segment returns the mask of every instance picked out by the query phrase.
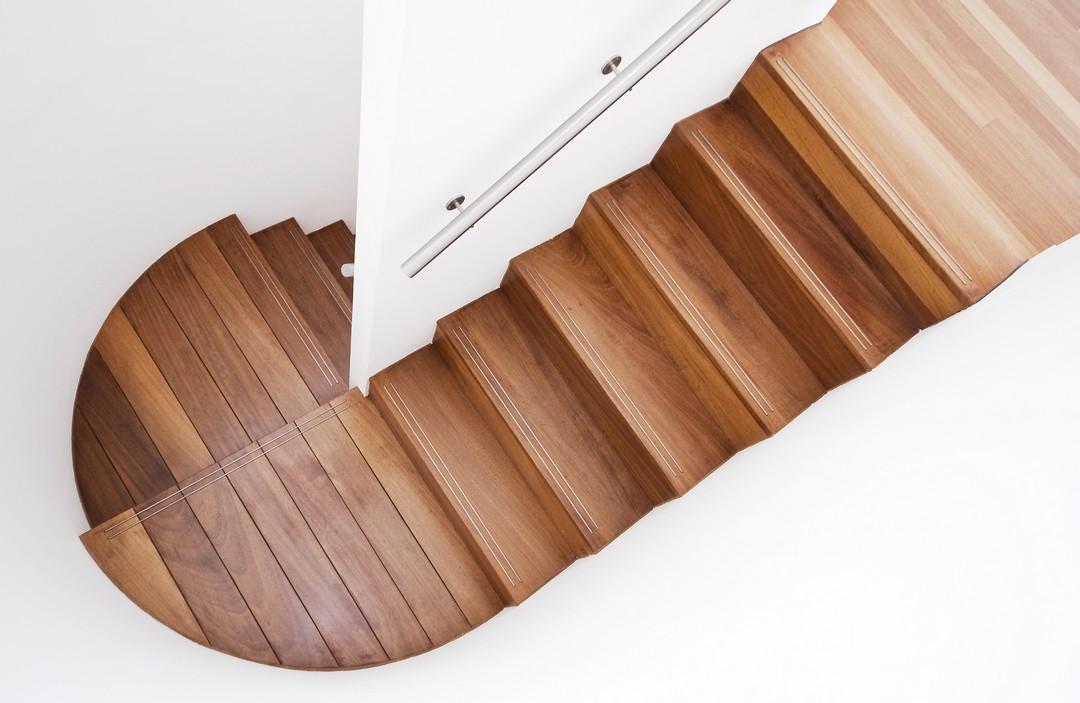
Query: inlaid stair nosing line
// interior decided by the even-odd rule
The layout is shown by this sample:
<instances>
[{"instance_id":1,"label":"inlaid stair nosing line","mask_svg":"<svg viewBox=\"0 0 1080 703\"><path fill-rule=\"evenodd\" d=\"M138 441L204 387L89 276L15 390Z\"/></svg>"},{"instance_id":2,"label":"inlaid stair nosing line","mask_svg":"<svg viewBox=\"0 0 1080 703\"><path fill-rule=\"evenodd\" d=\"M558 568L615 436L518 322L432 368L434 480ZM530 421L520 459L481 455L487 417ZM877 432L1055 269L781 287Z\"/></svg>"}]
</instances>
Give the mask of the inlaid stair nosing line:
<instances>
[{"instance_id":1,"label":"inlaid stair nosing line","mask_svg":"<svg viewBox=\"0 0 1080 703\"><path fill-rule=\"evenodd\" d=\"M297 312L293 310L284 294L278 287L274 280L263 268L257 257L252 254L248 247L254 246L248 238L235 229L231 229L234 238L240 248L244 253L249 263L273 298L324 378L331 387L339 384L340 380L332 366L325 358Z\"/></svg>"},{"instance_id":2,"label":"inlaid stair nosing line","mask_svg":"<svg viewBox=\"0 0 1080 703\"><path fill-rule=\"evenodd\" d=\"M608 209L656 274L718 355L761 411L767 417L775 410L764 394L700 311L667 266L640 232L637 226L623 210L616 200L612 199L607 204Z\"/></svg>"},{"instance_id":3,"label":"inlaid stair nosing line","mask_svg":"<svg viewBox=\"0 0 1080 703\"><path fill-rule=\"evenodd\" d=\"M337 227L336 230L339 237L346 243L347 247L351 252L355 247L352 241L350 241L348 236L344 227Z\"/></svg>"},{"instance_id":4,"label":"inlaid stair nosing line","mask_svg":"<svg viewBox=\"0 0 1080 703\"><path fill-rule=\"evenodd\" d=\"M925 244L931 248L941 263L947 267L954 278L963 286L969 286L974 280L960 262L937 236L921 215L899 192L881 170L794 67L785 57L778 57L775 64L790 80L794 88L802 94L806 102L818 113L822 120L848 149L864 169L892 202L894 208L907 219L910 225L920 234Z\"/></svg>"},{"instance_id":5,"label":"inlaid stair nosing line","mask_svg":"<svg viewBox=\"0 0 1080 703\"><path fill-rule=\"evenodd\" d=\"M506 578L511 584L522 583L522 579L508 556L468 495L461 486L453 472L443 458L394 383L388 386L384 385L383 389L394 406L395 410L405 422L410 432L438 473L457 505L465 515Z\"/></svg>"},{"instance_id":6,"label":"inlaid stair nosing line","mask_svg":"<svg viewBox=\"0 0 1080 703\"><path fill-rule=\"evenodd\" d=\"M211 486L235 472L268 455L290 442L303 436L311 430L335 418L350 407L350 401L346 400L335 405L331 404L325 407L315 415L300 423L292 423L272 437L254 442L255 447L223 464L215 463L198 472L199 477L182 486L178 485L176 490L143 507L132 515L104 530L107 539L114 539L170 508L185 501L193 495ZM152 510L149 515L142 515Z\"/></svg>"},{"instance_id":7,"label":"inlaid stair nosing line","mask_svg":"<svg viewBox=\"0 0 1080 703\"><path fill-rule=\"evenodd\" d=\"M532 427L468 334L462 327L457 326L453 333L460 346L468 356L471 363L480 374L485 384L498 401L540 461L563 497L565 503L569 504L590 535L599 530L599 525Z\"/></svg>"},{"instance_id":8,"label":"inlaid stair nosing line","mask_svg":"<svg viewBox=\"0 0 1080 703\"><path fill-rule=\"evenodd\" d=\"M850 336L864 351L875 346L873 342L837 299L790 241L785 234L730 165L701 130L695 130L693 134L694 138L739 197L799 272L802 278L818 293L817 297L830 309L832 318L838 320Z\"/></svg>"},{"instance_id":9,"label":"inlaid stair nosing line","mask_svg":"<svg viewBox=\"0 0 1080 703\"><path fill-rule=\"evenodd\" d=\"M309 265L315 272L319 280L333 299L336 305L351 325L352 321L351 313L347 306L342 301L343 294L338 285L333 279L327 280L327 274L325 265L317 265L308 250L310 244L300 240L304 236L290 227L289 232L294 241L303 254Z\"/></svg>"},{"instance_id":10,"label":"inlaid stair nosing line","mask_svg":"<svg viewBox=\"0 0 1080 703\"><path fill-rule=\"evenodd\" d=\"M641 433L647 440L673 477L678 478L685 471L658 433L640 410L621 382L601 356L569 311L558 298L536 266L529 266L525 270L544 297L577 342L584 353L598 370L602 379Z\"/></svg>"}]
</instances>

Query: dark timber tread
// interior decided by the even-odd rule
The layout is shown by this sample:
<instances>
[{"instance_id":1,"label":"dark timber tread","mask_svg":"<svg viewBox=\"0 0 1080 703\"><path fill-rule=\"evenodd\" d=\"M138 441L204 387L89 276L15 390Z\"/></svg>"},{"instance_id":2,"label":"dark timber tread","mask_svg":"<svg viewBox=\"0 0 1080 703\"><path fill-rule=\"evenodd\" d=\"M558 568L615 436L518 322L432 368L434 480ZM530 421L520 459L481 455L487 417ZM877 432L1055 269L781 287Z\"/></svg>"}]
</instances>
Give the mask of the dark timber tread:
<instances>
[{"instance_id":1,"label":"dark timber tread","mask_svg":"<svg viewBox=\"0 0 1080 703\"><path fill-rule=\"evenodd\" d=\"M341 276L341 268L343 264L354 263L355 253L355 237L342 220L315 231L308 235L309 240L321 257L334 279L345 293L348 300L352 301L353 291L353 279Z\"/></svg>"},{"instance_id":2,"label":"dark timber tread","mask_svg":"<svg viewBox=\"0 0 1080 703\"><path fill-rule=\"evenodd\" d=\"M351 319L351 299L345 295L321 257L295 220L288 220L252 235L252 239L258 247L295 305L300 317L309 324L315 336L326 351L332 366L347 378L349 362Z\"/></svg>"},{"instance_id":3,"label":"dark timber tread","mask_svg":"<svg viewBox=\"0 0 1080 703\"><path fill-rule=\"evenodd\" d=\"M683 494L739 450L779 431L828 390L875 367L916 332L976 302L1029 257L1080 230L1080 44L1074 40L1080 14L1064 1L840 0L827 22L762 51L729 100L678 123L651 163L591 195L571 230L513 259L500 288L439 321L433 342L373 377L370 400L348 385L351 283L339 270L354 257L355 238L340 221L307 236L292 219L251 236L233 215L177 244L136 281L110 313L90 349L76 393L71 433L76 483L91 528L81 540L104 572L143 609L190 640L252 661L302 669L360 668L409 657L452 640L528 597L573 562L604 547L659 503Z\"/></svg>"}]
</instances>

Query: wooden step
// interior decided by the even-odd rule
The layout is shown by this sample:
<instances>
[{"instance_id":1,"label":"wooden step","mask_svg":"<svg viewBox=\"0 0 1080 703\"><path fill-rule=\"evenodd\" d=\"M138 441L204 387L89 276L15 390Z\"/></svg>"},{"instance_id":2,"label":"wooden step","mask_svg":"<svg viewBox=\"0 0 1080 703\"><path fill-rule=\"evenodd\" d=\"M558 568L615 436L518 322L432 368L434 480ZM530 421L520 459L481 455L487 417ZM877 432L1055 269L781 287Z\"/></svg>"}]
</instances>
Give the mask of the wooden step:
<instances>
[{"instance_id":1,"label":"wooden step","mask_svg":"<svg viewBox=\"0 0 1080 703\"><path fill-rule=\"evenodd\" d=\"M307 322L327 353L333 367L347 377L351 344L351 299L345 295L317 251L293 218L254 234L252 238L276 275L302 318Z\"/></svg>"},{"instance_id":2,"label":"wooden step","mask_svg":"<svg viewBox=\"0 0 1080 703\"><path fill-rule=\"evenodd\" d=\"M678 124L653 162L657 172L766 310L827 389L872 369L918 330L915 325L821 207L805 190L763 139L729 103L723 103Z\"/></svg>"},{"instance_id":3,"label":"wooden step","mask_svg":"<svg viewBox=\"0 0 1080 703\"><path fill-rule=\"evenodd\" d=\"M319 254L334 279L345 293L348 300L352 301L353 291L353 278L341 275L341 265L355 263L355 237L343 221L339 221L309 234L308 239Z\"/></svg>"},{"instance_id":4,"label":"wooden step","mask_svg":"<svg viewBox=\"0 0 1080 703\"><path fill-rule=\"evenodd\" d=\"M372 397L481 564L495 587L507 604L518 604L570 564L575 554L521 476L519 470L474 407L434 347L426 347L372 378Z\"/></svg>"},{"instance_id":5,"label":"wooden step","mask_svg":"<svg viewBox=\"0 0 1080 703\"><path fill-rule=\"evenodd\" d=\"M232 481L219 481L211 489L184 496L282 665L306 668L336 668L340 666L302 599L298 596L277 555L273 552L249 512L254 502L242 501ZM216 461L178 398L120 307L114 309L93 344L108 368L150 442L144 453L150 466L165 464L175 484L185 488L216 467ZM161 499L156 495L135 506L138 512ZM325 623L330 619L327 610L318 613ZM320 604L318 598L312 598L312 606ZM165 494L176 489L165 487ZM102 441L107 452L110 445ZM272 480L260 474L263 481Z\"/></svg>"},{"instance_id":6,"label":"wooden step","mask_svg":"<svg viewBox=\"0 0 1080 703\"><path fill-rule=\"evenodd\" d=\"M927 12L916 6L899 5L893 0L874 0L862 3L841 2L830 15L830 31L843 46L856 49L883 81L880 85L900 98L947 150L947 155L963 167L1023 236L1038 250L1061 242L1080 230L1075 204L1080 201L1080 150L1063 139L1046 140L1047 130L1040 124L1041 112L1021 105L1022 113L977 75L965 75L964 53L956 48L958 37L944 35ZM1058 28L1064 24L1058 14L1041 0L1036 0L1016 16L1038 17L1040 3L1046 10L1045 19L1056 19ZM1071 64L1080 61L1080 43L1072 31ZM1010 13L1008 2L998 5L1007 17ZM1074 140L1080 135L1079 125L1070 133ZM1041 33L1052 36L1054 31L1045 25ZM958 16L968 12L961 6Z\"/></svg>"},{"instance_id":7,"label":"wooden step","mask_svg":"<svg viewBox=\"0 0 1080 703\"><path fill-rule=\"evenodd\" d=\"M840 30L823 26L817 34L797 36L764 52L742 83L749 94L820 181L826 184L848 216L857 223L877 259L895 269L939 319L979 299L995 287L1040 248L1032 244L972 176L975 165L964 166Z\"/></svg>"},{"instance_id":8,"label":"wooden step","mask_svg":"<svg viewBox=\"0 0 1080 703\"><path fill-rule=\"evenodd\" d=\"M503 284L526 329L544 341L550 354L622 454L655 504L682 494L730 457L734 449L724 430L718 427L673 363L573 233L566 233L514 259Z\"/></svg>"},{"instance_id":9,"label":"wooden step","mask_svg":"<svg viewBox=\"0 0 1080 703\"><path fill-rule=\"evenodd\" d=\"M778 431L822 395L825 389L724 260L651 168L646 167L592 195L574 226L584 243L694 386L699 397L740 449Z\"/></svg>"},{"instance_id":10,"label":"wooden step","mask_svg":"<svg viewBox=\"0 0 1080 703\"><path fill-rule=\"evenodd\" d=\"M467 623L461 623L447 608L438 624L427 614L433 609L419 603L413 593L421 587L419 583L403 586L403 591L434 643L441 644L488 620L503 607L503 603L480 566L414 465L373 403L354 388L349 393L350 406L337 417L359 450L392 505L449 592ZM328 464L327 470L347 500L354 501L359 511L381 513L387 506L372 507L371 498L376 492L362 491L362 500L349 497L360 495L355 488L358 474L363 479L363 472L351 472L347 477L339 474ZM403 556L413 553L411 547L400 547L393 550ZM415 581L419 580L402 573L397 582ZM394 573L396 559L390 558L387 565ZM413 562L411 569L423 571L419 562ZM437 596L423 596L428 600L442 602Z\"/></svg>"},{"instance_id":11,"label":"wooden step","mask_svg":"<svg viewBox=\"0 0 1080 703\"><path fill-rule=\"evenodd\" d=\"M436 345L510 456L517 456L517 465L527 469L523 475L556 524L561 527L570 542L591 553L599 550L644 515L652 506L640 485L548 356L543 346L518 323L515 312L502 292L497 290L438 322Z\"/></svg>"},{"instance_id":12,"label":"wooden step","mask_svg":"<svg viewBox=\"0 0 1080 703\"><path fill-rule=\"evenodd\" d=\"M330 355L299 310L275 272L235 216L230 216L187 240L177 248L214 304L224 321L238 325L240 338L257 346L244 350L285 417L295 418L347 392L347 375L330 360ZM307 386L306 390L294 381L298 373Z\"/></svg>"}]
</instances>

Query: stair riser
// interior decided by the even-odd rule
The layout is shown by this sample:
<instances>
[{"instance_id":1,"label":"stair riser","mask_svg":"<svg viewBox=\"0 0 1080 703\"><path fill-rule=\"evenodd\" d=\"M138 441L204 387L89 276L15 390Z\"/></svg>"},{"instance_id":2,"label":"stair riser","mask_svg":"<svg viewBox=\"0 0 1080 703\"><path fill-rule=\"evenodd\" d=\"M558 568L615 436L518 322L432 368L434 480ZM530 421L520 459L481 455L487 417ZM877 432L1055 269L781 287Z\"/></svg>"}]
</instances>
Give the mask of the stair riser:
<instances>
[{"instance_id":1,"label":"stair riser","mask_svg":"<svg viewBox=\"0 0 1080 703\"><path fill-rule=\"evenodd\" d=\"M648 325L655 338L659 340L717 423L725 429L737 448L743 448L758 442L779 428L771 426L753 412L746 399L741 398L730 380L723 375L704 346L705 341L696 336L664 297L637 257L633 255L630 244L613 225L595 196L589 200L575 224L574 228L590 252L620 289L641 319Z\"/></svg>"},{"instance_id":2,"label":"stair riser","mask_svg":"<svg viewBox=\"0 0 1080 703\"><path fill-rule=\"evenodd\" d=\"M725 188L691 143L687 133L678 127L663 144L653 163L657 172L770 315L825 387L835 387L864 373L870 368L856 356L823 311L809 296L794 272L768 243L758 223L743 209L735 193Z\"/></svg>"},{"instance_id":3,"label":"stair riser","mask_svg":"<svg viewBox=\"0 0 1080 703\"><path fill-rule=\"evenodd\" d=\"M854 244L865 256L910 315L924 327L946 318L973 302L970 291L965 291L942 272L940 264L916 243L918 238L909 225L859 173L852 158L825 132L825 128L791 92L791 88L778 79L771 64L763 57L758 57L733 97L754 120L759 129L763 125L781 140L786 152L792 156L788 161L839 222L850 221L855 225L846 229Z\"/></svg>"}]
</instances>

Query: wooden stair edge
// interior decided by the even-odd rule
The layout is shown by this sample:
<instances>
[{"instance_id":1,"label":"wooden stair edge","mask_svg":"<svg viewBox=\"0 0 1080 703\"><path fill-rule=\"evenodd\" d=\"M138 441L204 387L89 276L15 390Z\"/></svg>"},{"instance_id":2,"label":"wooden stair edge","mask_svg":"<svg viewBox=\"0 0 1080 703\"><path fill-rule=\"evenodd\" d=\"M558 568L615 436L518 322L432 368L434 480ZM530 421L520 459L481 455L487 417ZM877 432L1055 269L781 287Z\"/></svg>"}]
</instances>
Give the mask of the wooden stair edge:
<instances>
[{"instance_id":1,"label":"wooden stair edge","mask_svg":"<svg viewBox=\"0 0 1080 703\"><path fill-rule=\"evenodd\" d=\"M909 215L879 187L874 176L851 149L834 137L833 132L785 79L772 58L773 52L767 50L760 53L734 91L733 98L763 136L790 157L789 162L804 184L818 196L837 220L852 222L854 226L843 229L857 238L853 243L890 284L895 293L926 326L946 318L974 302L972 295L925 245L914 229Z\"/></svg>"},{"instance_id":2,"label":"wooden stair edge","mask_svg":"<svg viewBox=\"0 0 1080 703\"><path fill-rule=\"evenodd\" d=\"M127 529L135 520L135 509L131 508L88 530L80 536L80 541L93 560L118 589L141 609L166 626L196 643L211 646L202 628L180 591L171 573L144 529L136 523ZM126 529L124 550L106 532Z\"/></svg>"}]
</instances>

